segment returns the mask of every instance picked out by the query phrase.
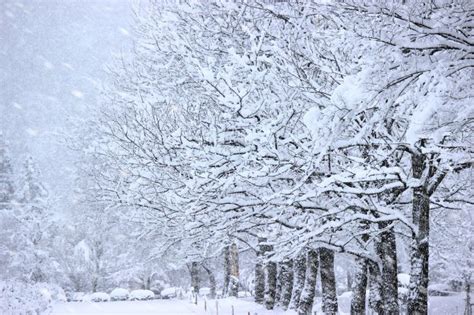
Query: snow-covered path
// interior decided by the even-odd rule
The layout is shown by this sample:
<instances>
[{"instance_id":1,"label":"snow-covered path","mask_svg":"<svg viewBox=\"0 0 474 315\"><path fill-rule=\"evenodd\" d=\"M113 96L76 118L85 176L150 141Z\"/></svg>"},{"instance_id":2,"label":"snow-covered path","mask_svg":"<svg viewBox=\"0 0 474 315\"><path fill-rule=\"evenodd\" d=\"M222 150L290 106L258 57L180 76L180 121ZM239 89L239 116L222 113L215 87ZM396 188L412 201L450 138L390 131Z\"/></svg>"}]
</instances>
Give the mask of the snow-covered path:
<instances>
[{"instance_id":1,"label":"snow-covered path","mask_svg":"<svg viewBox=\"0 0 474 315\"><path fill-rule=\"evenodd\" d=\"M108 302L102 303L79 302L59 303L54 306L52 315L153 315L231 315L234 307L234 315L246 315L250 314L267 315L296 315L295 311L289 311L285 312L277 307L275 310L267 310L261 305L254 303L251 298L237 299L233 298L219 299L218 312L216 312L216 304L215 300L208 301L206 305L206 312L204 309L204 300L200 300L198 305L191 304L188 300L168 300L134 301ZM464 310L464 295L455 295L457 296L439 297L430 297L429 304L429 315L462 315ZM340 315L349 314L349 300L341 298L339 299ZM313 310L318 314L322 314L320 298L317 298L315 306Z\"/></svg>"},{"instance_id":2,"label":"snow-covered path","mask_svg":"<svg viewBox=\"0 0 474 315\"><path fill-rule=\"evenodd\" d=\"M192 304L189 300L167 300L133 301L109 302L100 303L82 302L59 303L54 305L52 315L144 315L214 315L218 314L223 315L231 315L234 308L234 315L246 315L250 314L267 315L295 315L296 313L291 311L285 312L280 309L271 310L267 310L261 305L254 303L251 298L238 299L232 298L227 298L218 300L218 313L216 310L216 300L211 300L206 303L206 311L204 308L204 300L200 300L197 305Z\"/></svg>"},{"instance_id":3,"label":"snow-covered path","mask_svg":"<svg viewBox=\"0 0 474 315\"><path fill-rule=\"evenodd\" d=\"M145 315L149 314L158 315L185 315L198 314L195 306L186 301L174 300L155 300L146 302L136 301L127 301L99 303L88 303L78 302L62 303L54 305L52 315L71 315L69 314L82 315Z\"/></svg>"}]
</instances>

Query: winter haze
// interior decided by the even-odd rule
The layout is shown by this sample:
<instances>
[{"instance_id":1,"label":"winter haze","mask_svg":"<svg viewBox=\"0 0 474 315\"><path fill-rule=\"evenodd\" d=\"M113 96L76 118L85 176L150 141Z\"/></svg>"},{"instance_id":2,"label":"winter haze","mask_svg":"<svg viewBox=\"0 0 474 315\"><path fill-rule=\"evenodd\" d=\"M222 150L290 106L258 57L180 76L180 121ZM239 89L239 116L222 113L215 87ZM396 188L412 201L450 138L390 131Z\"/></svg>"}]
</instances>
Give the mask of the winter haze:
<instances>
[{"instance_id":1,"label":"winter haze","mask_svg":"<svg viewBox=\"0 0 474 315\"><path fill-rule=\"evenodd\" d=\"M41 168L45 183L50 188L56 210L61 211L70 204L75 174L75 154L68 149L65 140L73 130L72 125L89 118L91 114L90 109L97 104L107 65L128 52L132 41L129 36L130 25L133 20L133 2L125 0L31 0L2 0L0 4L0 72L1 128L8 140L12 153L19 157L24 157L29 154L34 155Z\"/></svg>"}]
</instances>

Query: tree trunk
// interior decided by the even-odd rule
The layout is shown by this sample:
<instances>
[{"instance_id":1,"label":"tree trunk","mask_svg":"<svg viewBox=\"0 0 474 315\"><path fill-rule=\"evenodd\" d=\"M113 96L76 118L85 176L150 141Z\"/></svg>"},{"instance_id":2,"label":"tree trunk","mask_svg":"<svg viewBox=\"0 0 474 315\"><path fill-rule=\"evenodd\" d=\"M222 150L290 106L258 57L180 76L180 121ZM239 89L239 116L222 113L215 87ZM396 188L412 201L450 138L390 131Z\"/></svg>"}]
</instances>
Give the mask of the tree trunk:
<instances>
[{"instance_id":1,"label":"tree trunk","mask_svg":"<svg viewBox=\"0 0 474 315\"><path fill-rule=\"evenodd\" d=\"M367 259L363 258L357 258L356 263L357 269L354 280L353 290L353 294L351 302L351 309L350 314L353 315L366 314L366 294L368 278L367 279L368 269L368 263Z\"/></svg>"},{"instance_id":2,"label":"tree trunk","mask_svg":"<svg viewBox=\"0 0 474 315\"><path fill-rule=\"evenodd\" d=\"M301 253L294 261L294 282L292 296L290 304L290 309L297 309L299 304L301 293L304 287L306 271L306 257L305 253Z\"/></svg>"},{"instance_id":3,"label":"tree trunk","mask_svg":"<svg viewBox=\"0 0 474 315\"><path fill-rule=\"evenodd\" d=\"M190 270L191 278L191 286L195 295L199 294L200 284L199 273L198 264L197 262L193 262L192 261Z\"/></svg>"},{"instance_id":4,"label":"tree trunk","mask_svg":"<svg viewBox=\"0 0 474 315\"><path fill-rule=\"evenodd\" d=\"M281 291L280 302L282 307L285 311L287 310L291 300L293 288L293 277L294 279L293 270L293 260L289 259L281 263L281 268L280 275L279 279L281 284Z\"/></svg>"},{"instance_id":5,"label":"tree trunk","mask_svg":"<svg viewBox=\"0 0 474 315\"><path fill-rule=\"evenodd\" d=\"M369 285L370 289L369 298L369 302L370 308L378 314L383 315L382 287L382 281L381 272L378 265L374 262L370 262L368 267L369 271Z\"/></svg>"},{"instance_id":6,"label":"tree trunk","mask_svg":"<svg viewBox=\"0 0 474 315\"><path fill-rule=\"evenodd\" d=\"M209 274L210 292L210 298L212 299L216 298L216 289L217 285L216 280L214 275L211 271L207 274Z\"/></svg>"},{"instance_id":7,"label":"tree trunk","mask_svg":"<svg viewBox=\"0 0 474 315\"><path fill-rule=\"evenodd\" d=\"M275 301L277 305L278 305L281 299L282 282L281 281L281 267L282 269L281 262L279 263L277 263L277 280L275 294Z\"/></svg>"},{"instance_id":8,"label":"tree trunk","mask_svg":"<svg viewBox=\"0 0 474 315\"><path fill-rule=\"evenodd\" d=\"M226 246L223 253L224 257L224 279L222 296L224 297L227 296L230 282L230 275L231 271L230 260L230 247Z\"/></svg>"},{"instance_id":9,"label":"tree trunk","mask_svg":"<svg viewBox=\"0 0 474 315\"><path fill-rule=\"evenodd\" d=\"M265 289L265 305L266 309L270 310L274 308L275 304L277 275L277 266L275 262L268 261L265 265L265 280L266 284Z\"/></svg>"},{"instance_id":10,"label":"tree trunk","mask_svg":"<svg viewBox=\"0 0 474 315\"><path fill-rule=\"evenodd\" d=\"M318 267L318 254L316 250L310 250L307 252L306 267L306 272L304 288L303 287L298 305L297 311L298 315L310 315L312 310L315 295Z\"/></svg>"},{"instance_id":11,"label":"tree trunk","mask_svg":"<svg viewBox=\"0 0 474 315\"><path fill-rule=\"evenodd\" d=\"M352 291L353 289L353 285L354 281L353 280L353 276L352 271L347 271L346 274L346 287L347 291Z\"/></svg>"},{"instance_id":12,"label":"tree trunk","mask_svg":"<svg viewBox=\"0 0 474 315\"><path fill-rule=\"evenodd\" d=\"M210 289L210 293L209 296L212 300L213 299L216 297L216 280L214 274L211 269L203 265L203 269L208 273Z\"/></svg>"},{"instance_id":13,"label":"tree trunk","mask_svg":"<svg viewBox=\"0 0 474 315\"><path fill-rule=\"evenodd\" d=\"M97 292L98 283L98 279L97 276L94 275L92 279L92 291L93 293Z\"/></svg>"},{"instance_id":14,"label":"tree trunk","mask_svg":"<svg viewBox=\"0 0 474 315\"><path fill-rule=\"evenodd\" d=\"M147 276L146 279L145 284L145 288L146 290L150 290L151 288L151 283L152 281L151 276Z\"/></svg>"},{"instance_id":15,"label":"tree trunk","mask_svg":"<svg viewBox=\"0 0 474 315\"><path fill-rule=\"evenodd\" d=\"M396 239L393 227L386 230L391 223L392 222L383 222L379 224L379 228L383 231L380 236L379 242L377 244L377 251L382 263L382 271L381 278L382 282L381 289L381 295L383 307L383 315L395 315L399 314L398 293L397 262L396 243Z\"/></svg>"},{"instance_id":16,"label":"tree trunk","mask_svg":"<svg viewBox=\"0 0 474 315\"><path fill-rule=\"evenodd\" d=\"M264 300L265 286L265 276L263 266L263 261L265 253L264 254L265 247L261 244L267 241L263 238L259 238L258 241L259 242L257 256L257 261L255 267L255 302L258 303L262 304Z\"/></svg>"},{"instance_id":17,"label":"tree trunk","mask_svg":"<svg viewBox=\"0 0 474 315\"><path fill-rule=\"evenodd\" d=\"M257 262L255 268L255 293L254 291L255 298L255 302L258 303L262 304L264 300L265 282L265 277L263 268L263 264L261 262Z\"/></svg>"},{"instance_id":18,"label":"tree trunk","mask_svg":"<svg viewBox=\"0 0 474 315\"><path fill-rule=\"evenodd\" d=\"M230 274L230 280L229 295L234 297L238 297L239 283L239 260L238 249L237 244L233 243L230 248L229 256Z\"/></svg>"},{"instance_id":19,"label":"tree trunk","mask_svg":"<svg viewBox=\"0 0 474 315\"><path fill-rule=\"evenodd\" d=\"M413 235L411 254L410 291L407 308L409 314L414 315L422 315L427 314L428 308L428 287L429 265L429 216L430 206L429 195L424 186L413 188L413 199L412 212L414 225L418 227L418 233ZM423 154L412 154L412 167L413 177L417 179L421 179L425 170L426 156Z\"/></svg>"},{"instance_id":20,"label":"tree trunk","mask_svg":"<svg viewBox=\"0 0 474 315\"><path fill-rule=\"evenodd\" d=\"M470 277L468 277L465 282L465 285L466 299L464 315L472 315L471 300L470 296L471 292L471 282Z\"/></svg>"},{"instance_id":21,"label":"tree trunk","mask_svg":"<svg viewBox=\"0 0 474 315\"><path fill-rule=\"evenodd\" d=\"M353 289L353 295L351 301L351 315L366 314L367 302L367 291L368 285L370 281L369 276L370 272L369 265L371 262L366 258L357 257L356 260L356 268L355 281ZM363 231L370 231L370 223L366 220L361 220L360 226ZM364 246L362 247L366 248L371 236L365 233L361 237L361 241ZM367 162L368 160L368 153L364 152ZM362 210L362 214L367 214L367 210Z\"/></svg>"},{"instance_id":22,"label":"tree trunk","mask_svg":"<svg viewBox=\"0 0 474 315\"><path fill-rule=\"evenodd\" d=\"M321 279L321 283L323 299L323 313L329 315L333 315L338 313L338 305L336 287L336 283L334 269L334 251L324 248L320 248L319 251L320 271Z\"/></svg>"},{"instance_id":23,"label":"tree trunk","mask_svg":"<svg viewBox=\"0 0 474 315\"><path fill-rule=\"evenodd\" d=\"M262 244L268 240L264 239L260 239L259 241L260 245L260 249L261 253L265 256L266 263L264 265L264 275L265 281L264 300L265 306L268 310L273 309L275 305L275 301L277 280L277 267L276 263L268 260L268 253L273 251L273 245Z\"/></svg>"}]
</instances>

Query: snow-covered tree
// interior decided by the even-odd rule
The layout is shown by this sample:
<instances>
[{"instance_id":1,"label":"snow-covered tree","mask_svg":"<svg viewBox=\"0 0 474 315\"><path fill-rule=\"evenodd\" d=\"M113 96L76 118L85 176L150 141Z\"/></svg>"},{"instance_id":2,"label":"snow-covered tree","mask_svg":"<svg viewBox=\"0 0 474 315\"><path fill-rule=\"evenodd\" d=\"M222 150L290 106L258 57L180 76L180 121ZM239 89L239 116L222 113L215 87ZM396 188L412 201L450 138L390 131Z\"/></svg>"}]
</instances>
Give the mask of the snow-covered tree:
<instances>
[{"instance_id":1,"label":"snow-covered tree","mask_svg":"<svg viewBox=\"0 0 474 315\"><path fill-rule=\"evenodd\" d=\"M16 217L20 222L21 230L20 234L22 250L17 254L17 258L23 256L19 264L23 270L21 272L26 274L29 279L34 282L43 282L48 279L48 275L51 271L47 269L51 262L51 258L48 251L49 247L49 242L51 237L49 229L52 221L48 200L48 193L42 182L41 175L32 157L28 157L25 161L23 167L23 171L20 176L16 197L17 205L19 212Z\"/></svg>"},{"instance_id":2,"label":"snow-covered tree","mask_svg":"<svg viewBox=\"0 0 474 315\"><path fill-rule=\"evenodd\" d=\"M13 171L10 159L9 152L6 140L3 135L3 133L0 133L0 210L9 209L14 198L14 186Z\"/></svg>"},{"instance_id":3,"label":"snow-covered tree","mask_svg":"<svg viewBox=\"0 0 474 315\"><path fill-rule=\"evenodd\" d=\"M10 252L12 245L10 231L11 226L17 222L13 217L12 211L14 196L14 187L13 170L11 164L7 145L2 133L0 133L0 218L1 218L0 222L1 226L0 231L0 239L2 240L0 243L0 263L4 268L10 264L11 257ZM7 275L5 273L2 278Z\"/></svg>"},{"instance_id":4,"label":"snow-covered tree","mask_svg":"<svg viewBox=\"0 0 474 315\"><path fill-rule=\"evenodd\" d=\"M158 253L174 252L181 263L197 267L199 262L216 257L236 239L258 250L255 268L256 300L273 309L277 287L277 263L281 270L289 260L295 261L294 290L281 286L293 294L292 306L302 314L310 312L314 299L317 268L321 269L324 312L337 313L334 255L341 251L357 260L352 312L365 313L365 290L370 286L370 306L380 313L398 314L398 236L412 240L410 313L427 313L427 302L430 214L433 202L445 206L453 200L441 185L471 166L472 107L469 102L473 81L469 79L471 50L468 2L420 1L397 3L355 1L298 3L254 1L242 3L186 2L171 5L155 1L138 21L135 54L112 71L113 83L107 90L103 115L95 124L94 155L102 164L94 173L101 201L121 210L142 225L143 234L157 242ZM301 256L307 256L303 273ZM284 307L290 301L286 293Z\"/></svg>"}]
</instances>

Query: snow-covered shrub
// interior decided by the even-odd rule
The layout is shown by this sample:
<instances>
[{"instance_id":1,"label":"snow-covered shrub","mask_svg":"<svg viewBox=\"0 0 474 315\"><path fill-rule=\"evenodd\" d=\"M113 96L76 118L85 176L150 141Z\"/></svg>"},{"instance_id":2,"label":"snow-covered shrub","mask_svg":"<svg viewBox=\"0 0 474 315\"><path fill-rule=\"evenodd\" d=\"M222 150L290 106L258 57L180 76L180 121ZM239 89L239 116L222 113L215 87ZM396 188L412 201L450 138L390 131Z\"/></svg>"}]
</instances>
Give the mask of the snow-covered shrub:
<instances>
[{"instance_id":1,"label":"snow-covered shrub","mask_svg":"<svg viewBox=\"0 0 474 315\"><path fill-rule=\"evenodd\" d=\"M46 287L42 286L38 286L38 290L41 295L46 299L52 301L53 301L52 294L50 290Z\"/></svg>"},{"instance_id":2,"label":"snow-covered shrub","mask_svg":"<svg viewBox=\"0 0 474 315\"><path fill-rule=\"evenodd\" d=\"M161 297L164 299L168 299L175 298L177 297L179 288L175 287L172 287L164 289L161 292Z\"/></svg>"},{"instance_id":3,"label":"snow-covered shrub","mask_svg":"<svg viewBox=\"0 0 474 315\"><path fill-rule=\"evenodd\" d=\"M63 302L67 302L67 298L65 294L58 294L56 297L55 301Z\"/></svg>"},{"instance_id":4,"label":"snow-covered shrub","mask_svg":"<svg viewBox=\"0 0 474 315\"><path fill-rule=\"evenodd\" d=\"M93 302L105 302L110 301L110 297L107 293L103 292L96 292L91 295L90 300Z\"/></svg>"},{"instance_id":5,"label":"snow-covered shrub","mask_svg":"<svg viewBox=\"0 0 474 315\"><path fill-rule=\"evenodd\" d=\"M130 293L129 298L131 300L149 300L154 298L154 294L152 291L148 290L134 290Z\"/></svg>"},{"instance_id":6,"label":"snow-covered shrub","mask_svg":"<svg viewBox=\"0 0 474 315\"><path fill-rule=\"evenodd\" d=\"M68 301L75 302L80 302L82 301L85 294L84 292L73 292L69 294Z\"/></svg>"},{"instance_id":7,"label":"snow-covered shrub","mask_svg":"<svg viewBox=\"0 0 474 315\"><path fill-rule=\"evenodd\" d=\"M63 289L59 286L54 284L41 283L37 284L37 285L42 293L49 296L52 301L58 301L63 302L67 301L66 295Z\"/></svg>"},{"instance_id":8,"label":"snow-covered shrub","mask_svg":"<svg viewBox=\"0 0 474 315\"><path fill-rule=\"evenodd\" d=\"M150 290L154 293L155 297L155 299L160 299L161 297L161 292L162 288L151 288Z\"/></svg>"},{"instance_id":9,"label":"snow-covered shrub","mask_svg":"<svg viewBox=\"0 0 474 315\"><path fill-rule=\"evenodd\" d=\"M452 292L451 287L447 284L441 283L437 283L439 284L430 284L428 287L428 294L431 296L448 296L456 294L456 292Z\"/></svg>"},{"instance_id":10,"label":"snow-covered shrub","mask_svg":"<svg viewBox=\"0 0 474 315\"><path fill-rule=\"evenodd\" d=\"M199 296L203 296L201 297L208 296L210 293L210 288L206 287L202 287L204 288L200 288L199 292Z\"/></svg>"},{"instance_id":11,"label":"snow-covered shrub","mask_svg":"<svg viewBox=\"0 0 474 315\"><path fill-rule=\"evenodd\" d=\"M18 315L31 314L49 314L51 310L51 297L50 293L39 285L31 285L16 281L9 281L3 282L0 282L0 314Z\"/></svg>"},{"instance_id":12,"label":"snow-covered shrub","mask_svg":"<svg viewBox=\"0 0 474 315\"><path fill-rule=\"evenodd\" d=\"M110 294L111 300L114 301L120 301L127 300L129 297L129 292L127 289L119 288L115 288Z\"/></svg>"},{"instance_id":13,"label":"snow-covered shrub","mask_svg":"<svg viewBox=\"0 0 474 315\"><path fill-rule=\"evenodd\" d=\"M247 291L238 291L238 297L240 298L251 297L251 293Z\"/></svg>"}]
</instances>

